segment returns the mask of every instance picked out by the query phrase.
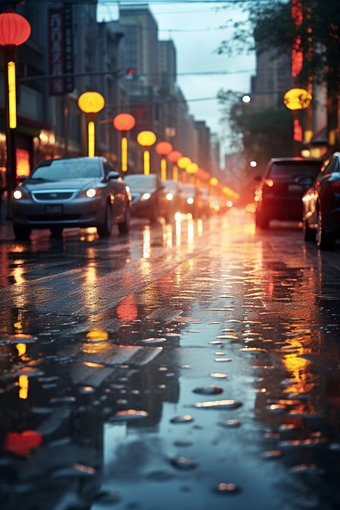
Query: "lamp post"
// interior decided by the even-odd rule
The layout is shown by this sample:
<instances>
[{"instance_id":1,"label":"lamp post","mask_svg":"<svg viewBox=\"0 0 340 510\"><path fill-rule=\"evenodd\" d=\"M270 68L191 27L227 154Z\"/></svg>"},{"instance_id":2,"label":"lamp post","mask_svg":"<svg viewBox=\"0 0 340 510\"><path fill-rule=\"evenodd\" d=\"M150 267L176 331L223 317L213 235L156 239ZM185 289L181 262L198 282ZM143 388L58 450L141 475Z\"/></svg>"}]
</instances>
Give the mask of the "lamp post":
<instances>
[{"instance_id":1,"label":"lamp post","mask_svg":"<svg viewBox=\"0 0 340 510\"><path fill-rule=\"evenodd\" d=\"M103 109L105 105L105 101L102 95L96 92L89 92L91 91L83 93L78 100L78 105L80 109L87 114L88 122L88 157L95 157L95 118L97 113Z\"/></svg>"},{"instance_id":2,"label":"lamp post","mask_svg":"<svg viewBox=\"0 0 340 510\"><path fill-rule=\"evenodd\" d=\"M150 153L148 149L150 147L156 142L156 136L153 132L149 131L141 131L137 136L137 142L142 146L144 150L143 155L143 159L144 175L149 175L150 173Z\"/></svg>"},{"instance_id":3,"label":"lamp post","mask_svg":"<svg viewBox=\"0 0 340 510\"><path fill-rule=\"evenodd\" d=\"M198 172L199 168L197 164L195 163L190 163L186 168L187 173L188 173L191 175L190 180L191 184L195 184L195 178L194 174L195 174Z\"/></svg>"},{"instance_id":4,"label":"lamp post","mask_svg":"<svg viewBox=\"0 0 340 510\"><path fill-rule=\"evenodd\" d=\"M182 174L182 183L186 183L186 174L185 170L191 163L191 159L187 157L181 157L178 161L177 163L179 168L183 169Z\"/></svg>"},{"instance_id":5,"label":"lamp post","mask_svg":"<svg viewBox=\"0 0 340 510\"><path fill-rule=\"evenodd\" d=\"M302 126L300 122L300 117L299 110L304 110L310 105L312 98L311 94L305 89L294 88L289 90L288 90L284 96L283 101L287 108L293 111L294 127L294 133L293 137L296 144L295 152L297 156L300 156L300 146L303 140L303 131Z\"/></svg>"},{"instance_id":6,"label":"lamp post","mask_svg":"<svg viewBox=\"0 0 340 510\"><path fill-rule=\"evenodd\" d=\"M6 179L8 199L7 206L7 217L11 218L10 203L10 198L12 190L16 187L16 131L17 123L16 100L16 78L15 59L17 47L24 43L29 37L31 33L31 27L28 21L22 16L11 10L3 12L0 16L0 44L3 48L5 59L5 68L4 72L5 80L5 97L6 119L6 134L7 164Z\"/></svg>"},{"instance_id":7,"label":"lamp post","mask_svg":"<svg viewBox=\"0 0 340 510\"><path fill-rule=\"evenodd\" d=\"M130 131L134 127L136 123L135 118L131 115L127 113L121 113L116 116L113 121L113 124L116 129L121 132L121 168L122 172L126 172L128 169L128 152L127 131Z\"/></svg>"},{"instance_id":8,"label":"lamp post","mask_svg":"<svg viewBox=\"0 0 340 510\"><path fill-rule=\"evenodd\" d=\"M167 172L166 157L168 155L172 152L173 148L173 146L168 142L159 142L155 147L156 152L160 155L161 155L161 180L166 180L167 176Z\"/></svg>"},{"instance_id":9,"label":"lamp post","mask_svg":"<svg viewBox=\"0 0 340 510\"><path fill-rule=\"evenodd\" d=\"M178 151L172 151L168 156L169 161L172 163L173 163L173 173L172 178L174 181L178 181L178 168L177 164L178 160L182 157L182 154Z\"/></svg>"}]
</instances>

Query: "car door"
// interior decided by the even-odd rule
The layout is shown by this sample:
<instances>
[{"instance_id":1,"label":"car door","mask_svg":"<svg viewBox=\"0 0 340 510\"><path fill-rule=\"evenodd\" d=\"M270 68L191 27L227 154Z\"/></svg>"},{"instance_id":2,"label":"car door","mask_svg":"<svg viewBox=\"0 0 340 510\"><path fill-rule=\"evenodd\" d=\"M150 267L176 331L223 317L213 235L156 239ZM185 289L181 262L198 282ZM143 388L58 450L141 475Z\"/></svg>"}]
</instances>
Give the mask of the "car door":
<instances>
[{"instance_id":1,"label":"car door","mask_svg":"<svg viewBox=\"0 0 340 510\"><path fill-rule=\"evenodd\" d=\"M113 197L112 207L112 211L114 222L119 221L124 215L126 203L126 191L124 182L120 178L114 179L108 179L107 177L110 172L116 172L118 173L116 169L113 164L106 160L104 163L104 169L106 177L107 183L108 188L110 193Z\"/></svg>"},{"instance_id":2,"label":"car door","mask_svg":"<svg viewBox=\"0 0 340 510\"><path fill-rule=\"evenodd\" d=\"M323 213L328 211L331 206L332 202L333 194L332 190L329 184L329 179L332 173L339 172L339 161L337 157L333 156L330 161L325 164L321 171L316 180L315 187L314 199L313 208L313 221L315 217L315 222L317 222L317 212L319 206L321 211Z\"/></svg>"}]
</instances>

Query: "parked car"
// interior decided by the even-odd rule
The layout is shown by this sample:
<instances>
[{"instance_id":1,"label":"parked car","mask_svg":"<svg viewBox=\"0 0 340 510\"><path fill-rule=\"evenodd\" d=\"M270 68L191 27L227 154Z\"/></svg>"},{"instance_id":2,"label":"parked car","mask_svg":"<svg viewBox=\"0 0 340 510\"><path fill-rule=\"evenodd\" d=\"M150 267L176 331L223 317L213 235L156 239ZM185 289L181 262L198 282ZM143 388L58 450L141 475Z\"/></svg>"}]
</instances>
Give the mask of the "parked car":
<instances>
[{"instance_id":1,"label":"parked car","mask_svg":"<svg viewBox=\"0 0 340 510\"><path fill-rule=\"evenodd\" d=\"M112 164L105 158L98 157L92 158L77 158L47 160L40 163L28 177L24 179L22 185L14 189L12 196L13 228L15 236L19 239L28 239L33 229L50 229L53 235L60 235L64 228L73 227L85 228L90 227L96 227L100 237L106 237L110 236L113 224L117 223L120 233L128 233L130 228L130 203L131 199L128 187Z\"/></svg>"},{"instance_id":2,"label":"parked car","mask_svg":"<svg viewBox=\"0 0 340 510\"><path fill-rule=\"evenodd\" d=\"M304 193L310 186L319 172L322 164L321 160L308 160L301 158L274 158L269 163L267 169L263 178L259 177L255 179L259 181L259 186L256 192L256 224L262 229L268 229L270 221L274 219L279 220L283 220L302 221L302 215L303 211L302 202L302 197Z\"/></svg>"},{"instance_id":3,"label":"parked car","mask_svg":"<svg viewBox=\"0 0 340 510\"><path fill-rule=\"evenodd\" d=\"M157 222L160 216L164 217L168 222L170 220L171 210L171 206L170 202L166 197L166 189L159 177L154 174L147 175L141 174L136 174L125 177L125 181L128 185L130 189L132 199L131 212L132 216L143 218L147 218L152 222Z\"/></svg>"},{"instance_id":4,"label":"parked car","mask_svg":"<svg viewBox=\"0 0 340 510\"><path fill-rule=\"evenodd\" d=\"M305 241L316 241L319 249L333 249L335 245L336 239L340 237L340 153L335 153L332 157L325 162L314 183L303 196L303 233Z\"/></svg>"},{"instance_id":5,"label":"parked car","mask_svg":"<svg viewBox=\"0 0 340 510\"><path fill-rule=\"evenodd\" d=\"M185 214L191 213L193 218L201 218L202 214L203 207L202 194L197 190L193 184L180 184L181 195L182 201L182 208L181 212Z\"/></svg>"}]
</instances>

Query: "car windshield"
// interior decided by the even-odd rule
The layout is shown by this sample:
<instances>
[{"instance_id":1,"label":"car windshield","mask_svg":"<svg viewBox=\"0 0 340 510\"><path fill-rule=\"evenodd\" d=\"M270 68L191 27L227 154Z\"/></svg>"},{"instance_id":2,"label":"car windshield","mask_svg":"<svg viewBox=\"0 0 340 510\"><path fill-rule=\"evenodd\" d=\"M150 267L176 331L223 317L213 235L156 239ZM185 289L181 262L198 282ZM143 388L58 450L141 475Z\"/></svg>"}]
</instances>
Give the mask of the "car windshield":
<instances>
[{"instance_id":1,"label":"car windshield","mask_svg":"<svg viewBox=\"0 0 340 510\"><path fill-rule=\"evenodd\" d=\"M182 184L180 188L183 194L193 196L195 195L195 186L190 184Z\"/></svg>"},{"instance_id":2,"label":"car windshield","mask_svg":"<svg viewBox=\"0 0 340 510\"><path fill-rule=\"evenodd\" d=\"M177 193L178 189L178 183L174 181L168 180L164 181L164 183L167 190L173 192L173 193Z\"/></svg>"},{"instance_id":3,"label":"car windshield","mask_svg":"<svg viewBox=\"0 0 340 510\"><path fill-rule=\"evenodd\" d=\"M29 180L42 182L45 181L55 181L76 179L83 178L100 178L102 175L102 171L99 159L78 158L78 159L53 160L49 165L49 162L43 163L43 165L35 169L29 178Z\"/></svg>"},{"instance_id":4,"label":"car windshield","mask_svg":"<svg viewBox=\"0 0 340 510\"><path fill-rule=\"evenodd\" d=\"M155 191L157 187L156 182L156 175L131 175L123 178L128 185L132 191L151 191L151 192Z\"/></svg>"},{"instance_id":5,"label":"car windshield","mask_svg":"<svg viewBox=\"0 0 340 510\"><path fill-rule=\"evenodd\" d=\"M288 177L309 176L315 179L321 168L321 162L302 161L300 162L294 161L296 162L277 162L273 163L271 167L269 172L268 177L277 177L281 178Z\"/></svg>"}]
</instances>

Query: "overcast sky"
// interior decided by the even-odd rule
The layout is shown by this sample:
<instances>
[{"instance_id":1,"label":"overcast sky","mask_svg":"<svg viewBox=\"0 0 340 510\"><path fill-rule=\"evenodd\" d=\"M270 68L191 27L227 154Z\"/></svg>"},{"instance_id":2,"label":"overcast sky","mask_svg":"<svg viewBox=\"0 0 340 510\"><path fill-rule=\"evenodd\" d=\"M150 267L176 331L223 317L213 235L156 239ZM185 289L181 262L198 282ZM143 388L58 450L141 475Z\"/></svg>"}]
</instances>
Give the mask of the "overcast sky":
<instances>
[{"instance_id":1,"label":"overcast sky","mask_svg":"<svg viewBox=\"0 0 340 510\"><path fill-rule=\"evenodd\" d=\"M246 20L246 14L237 6L225 10L221 8L221 3L199 3L187 1L182 3L157 1L150 1L149 6L158 24L160 40L173 40L177 50L177 70L179 75L177 81L187 100L199 98L214 98L219 90L223 88L243 92L250 92L250 77L255 71L255 55L236 55L230 59L224 55L218 55L215 51L221 41L228 38L230 31L219 29L227 19L240 20ZM196 120L205 120L213 133L217 132L228 146L228 131L224 130L219 121L220 116L217 100L208 100L204 101L189 102L190 113L194 115ZM99 1L98 8L98 21L118 19L118 4L112 1L103 2ZM181 73L202 72L214 72L226 71L235 73L230 75L180 76Z\"/></svg>"}]
</instances>

